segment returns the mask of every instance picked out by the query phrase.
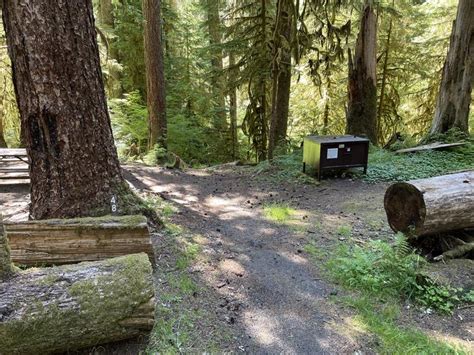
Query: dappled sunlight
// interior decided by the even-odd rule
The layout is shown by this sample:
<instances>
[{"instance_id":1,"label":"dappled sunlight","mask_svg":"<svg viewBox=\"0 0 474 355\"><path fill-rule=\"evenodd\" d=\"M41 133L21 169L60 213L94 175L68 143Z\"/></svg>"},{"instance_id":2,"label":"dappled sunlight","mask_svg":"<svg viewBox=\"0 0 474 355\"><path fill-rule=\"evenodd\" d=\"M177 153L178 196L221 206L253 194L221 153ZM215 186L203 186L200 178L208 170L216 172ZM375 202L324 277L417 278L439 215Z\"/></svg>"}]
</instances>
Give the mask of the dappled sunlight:
<instances>
[{"instance_id":1,"label":"dappled sunlight","mask_svg":"<svg viewBox=\"0 0 474 355\"><path fill-rule=\"evenodd\" d=\"M279 253L279 254L284 257L290 262L292 262L298 264L307 264L308 262L308 260L304 257L298 254L283 251Z\"/></svg>"},{"instance_id":2,"label":"dappled sunlight","mask_svg":"<svg viewBox=\"0 0 474 355\"><path fill-rule=\"evenodd\" d=\"M464 331L469 335L464 339L448 334L438 331L425 331L428 336L438 341L452 345L454 348L459 349L463 348L466 349L471 349L474 353L474 322L471 321L466 324Z\"/></svg>"},{"instance_id":3,"label":"dappled sunlight","mask_svg":"<svg viewBox=\"0 0 474 355\"><path fill-rule=\"evenodd\" d=\"M278 345L282 348L283 352L289 352L292 350L286 347L285 347L281 340L274 335L278 332L277 331L276 327L271 324L275 322L275 319L268 316L262 311L258 309L247 311L243 313L243 319L250 336L262 345L267 346Z\"/></svg>"}]
</instances>

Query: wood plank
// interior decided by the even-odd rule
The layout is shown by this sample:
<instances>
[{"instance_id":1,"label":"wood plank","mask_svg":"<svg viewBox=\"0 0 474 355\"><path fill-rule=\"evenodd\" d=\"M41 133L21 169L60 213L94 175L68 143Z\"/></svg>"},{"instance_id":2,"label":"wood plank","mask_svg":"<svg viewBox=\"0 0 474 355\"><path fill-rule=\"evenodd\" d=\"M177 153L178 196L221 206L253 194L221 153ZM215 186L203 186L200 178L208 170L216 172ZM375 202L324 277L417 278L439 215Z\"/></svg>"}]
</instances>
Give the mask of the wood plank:
<instances>
[{"instance_id":1,"label":"wood plank","mask_svg":"<svg viewBox=\"0 0 474 355\"><path fill-rule=\"evenodd\" d=\"M30 221L19 223L5 223L8 238L11 250L11 255L13 262L25 265L55 265L88 261L95 261L128 254L144 252L153 258L153 250L145 216L106 216L105 217L56 220Z\"/></svg>"},{"instance_id":2,"label":"wood plank","mask_svg":"<svg viewBox=\"0 0 474 355\"><path fill-rule=\"evenodd\" d=\"M0 148L0 156L7 157L18 157L16 156L26 157L27 155L26 149L22 148L10 149L12 148Z\"/></svg>"},{"instance_id":3,"label":"wood plank","mask_svg":"<svg viewBox=\"0 0 474 355\"><path fill-rule=\"evenodd\" d=\"M423 145L411 148L397 150L395 153L399 154L403 153L407 153L420 151L437 149L441 149L460 146L467 144L466 142L450 143L444 143L436 142L431 144Z\"/></svg>"}]
</instances>

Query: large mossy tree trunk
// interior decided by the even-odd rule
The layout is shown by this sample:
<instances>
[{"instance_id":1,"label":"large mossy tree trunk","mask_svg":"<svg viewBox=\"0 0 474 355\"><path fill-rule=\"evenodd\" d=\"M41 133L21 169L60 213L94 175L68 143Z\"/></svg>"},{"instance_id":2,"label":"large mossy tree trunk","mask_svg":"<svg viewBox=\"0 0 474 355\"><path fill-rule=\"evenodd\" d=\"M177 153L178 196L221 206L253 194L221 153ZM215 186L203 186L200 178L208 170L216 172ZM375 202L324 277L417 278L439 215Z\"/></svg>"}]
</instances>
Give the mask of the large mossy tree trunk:
<instances>
[{"instance_id":1,"label":"large mossy tree trunk","mask_svg":"<svg viewBox=\"0 0 474 355\"><path fill-rule=\"evenodd\" d=\"M376 53L377 31L377 17L372 6L366 1L362 14L360 29L357 40L354 57L349 50L348 106L346 133L356 135L364 135L368 137L372 143L377 144L377 101L376 78Z\"/></svg>"},{"instance_id":2,"label":"large mossy tree trunk","mask_svg":"<svg viewBox=\"0 0 474 355\"><path fill-rule=\"evenodd\" d=\"M452 128L457 128L463 132L468 133L469 129L469 109L471 101L471 96L472 86L474 79L474 1L470 0L459 0L456 19L453 25L450 43L449 51L444 65L440 90L438 95L436 108L431 128L431 134L443 133Z\"/></svg>"},{"instance_id":3,"label":"large mossy tree trunk","mask_svg":"<svg viewBox=\"0 0 474 355\"><path fill-rule=\"evenodd\" d=\"M291 56L292 40L291 36L294 5L291 0L279 0L277 6L277 12L276 27L274 39L273 62L274 60L272 73L273 77L272 113L270 124L268 158L272 160L276 147L286 145L286 140L288 121L290 92L291 84Z\"/></svg>"},{"instance_id":4,"label":"large mossy tree trunk","mask_svg":"<svg viewBox=\"0 0 474 355\"><path fill-rule=\"evenodd\" d=\"M164 62L162 40L161 13L161 0L142 0L142 8L145 22L144 31L144 44L147 90L148 126L148 145L150 150L157 144L163 147L167 147L167 132L166 105L164 67Z\"/></svg>"},{"instance_id":5,"label":"large mossy tree trunk","mask_svg":"<svg viewBox=\"0 0 474 355\"><path fill-rule=\"evenodd\" d=\"M111 209L110 202L112 195L129 196L128 186L122 177L108 113L101 72L91 0L53 2L42 0L25 3L18 0L3 0L3 15L17 101L21 117L22 133L26 140L30 163L31 189L30 216L35 219L58 218L109 214ZM137 199L121 200L122 206L127 203L134 205Z\"/></svg>"}]
</instances>

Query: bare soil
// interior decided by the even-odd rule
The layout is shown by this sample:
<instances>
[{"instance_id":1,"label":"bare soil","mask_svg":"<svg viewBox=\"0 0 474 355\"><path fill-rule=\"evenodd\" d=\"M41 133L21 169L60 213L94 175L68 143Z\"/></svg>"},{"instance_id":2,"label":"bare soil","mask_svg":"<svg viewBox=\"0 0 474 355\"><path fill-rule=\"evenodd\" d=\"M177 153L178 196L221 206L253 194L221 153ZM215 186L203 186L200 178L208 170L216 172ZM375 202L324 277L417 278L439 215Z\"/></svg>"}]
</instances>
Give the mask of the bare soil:
<instances>
[{"instance_id":1,"label":"bare soil","mask_svg":"<svg viewBox=\"0 0 474 355\"><path fill-rule=\"evenodd\" d=\"M196 262L188 271L202 287L195 297L195 304L189 307L202 307L213 321L212 332L219 328L230 335L218 344L221 351L261 353L374 353L375 343L372 337L351 327L352 311L333 301L335 297L346 293L326 279L321 262L306 253L304 248L310 243L323 251L339 243L355 242L362 245L369 240L394 238L385 220L382 200L387 184L367 184L359 180L343 179L324 180L321 184L302 184L289 181L278 182L269 175L255 175L255 170L249 167L223 166L219 168L180 171L134 165L124 167L125 178L140 192L159 195L178 209L170 218L171 222L184 227L196 235L206 257ZM406 307L400 324L415 326L437 337L459 341L466 345L472 344L474 327L474 313L471 308L457 310L453 316L441 316ZM27 219L28 188L25 184L13 186L0 186L0 211L8 220ZM288 221L280 222L272 221L265 216L263 207L272 203L287 204L297 211ZM154 239L157 257L157 281L167 265L165 261L169 253L158 232ZM101 353L134 353L125 347L110 349ZM203 337L209 331L204 328Z\"/></svg>"}]
</instances>

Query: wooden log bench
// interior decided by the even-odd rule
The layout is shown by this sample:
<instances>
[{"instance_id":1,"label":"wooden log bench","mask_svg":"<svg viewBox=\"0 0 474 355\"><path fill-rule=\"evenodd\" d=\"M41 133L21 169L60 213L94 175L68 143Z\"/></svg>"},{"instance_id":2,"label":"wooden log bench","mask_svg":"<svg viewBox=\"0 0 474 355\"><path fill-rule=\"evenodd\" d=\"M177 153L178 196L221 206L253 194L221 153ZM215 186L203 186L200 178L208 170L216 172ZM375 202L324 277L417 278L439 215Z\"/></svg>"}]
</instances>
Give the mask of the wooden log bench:
<instances>
[{"instance_id":1,"label":"wooden log bench","mask_svg":"<svg viewBox=\"0 0 474 355\"><path fill-rule=\"evenodd\" d=\"M18 223L4 223L10 245L12 262L29 266L56 265L100 260L135 253L146 253L153 261L153 250L145 216L106 216L96 218L58 219L35 221L27 221Z\"/></svg>"},{"instance_id":2,"label":"wooden log bench","mask_svg":"<svg viewBox=\"0 0 474 355\"><path fill-rule=\"evenodd\" d=\"M154 324L155 294L151 264L146 254L134 254L100 261L45 268L37 268L21 272L12 265L9 253L8 242L4 232L4 227L0 223L0 354L37 354L62 353L86 347L132 338L149 333Z\"/></svg>"}]
</instances>

